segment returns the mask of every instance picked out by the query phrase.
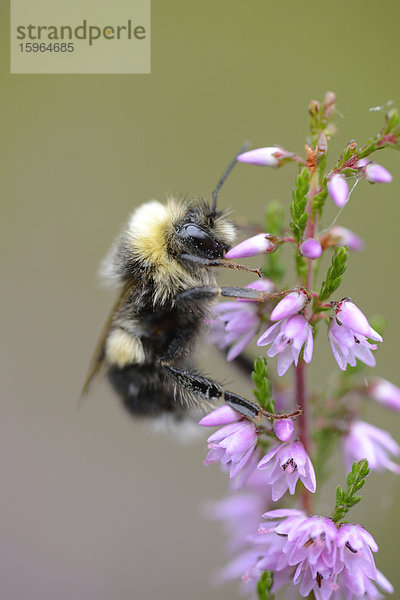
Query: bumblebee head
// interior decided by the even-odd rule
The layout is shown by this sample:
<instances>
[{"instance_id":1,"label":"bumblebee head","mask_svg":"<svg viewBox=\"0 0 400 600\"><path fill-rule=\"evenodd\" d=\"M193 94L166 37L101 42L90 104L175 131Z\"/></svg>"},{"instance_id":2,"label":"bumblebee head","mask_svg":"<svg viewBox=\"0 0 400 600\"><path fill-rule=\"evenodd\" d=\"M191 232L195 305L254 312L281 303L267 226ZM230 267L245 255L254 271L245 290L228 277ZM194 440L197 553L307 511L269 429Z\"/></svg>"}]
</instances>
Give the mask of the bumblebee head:
<instances>
[{"instance_id":1,"label":"bumblebee head","mask_svg":"<svg viewBox=\"0 0 400 600\"><path fill-rule=\"evenodd\" d=\"M203 258L212 259L223 258L234 240L235 236L235 229L233 224L228 220L226 213L214 211L204 200L194 200L189 205L183 216L175 223L175 236L169 241L176 247L172 249L175 254L189 254Z\"/></svg>"}]
</instances>

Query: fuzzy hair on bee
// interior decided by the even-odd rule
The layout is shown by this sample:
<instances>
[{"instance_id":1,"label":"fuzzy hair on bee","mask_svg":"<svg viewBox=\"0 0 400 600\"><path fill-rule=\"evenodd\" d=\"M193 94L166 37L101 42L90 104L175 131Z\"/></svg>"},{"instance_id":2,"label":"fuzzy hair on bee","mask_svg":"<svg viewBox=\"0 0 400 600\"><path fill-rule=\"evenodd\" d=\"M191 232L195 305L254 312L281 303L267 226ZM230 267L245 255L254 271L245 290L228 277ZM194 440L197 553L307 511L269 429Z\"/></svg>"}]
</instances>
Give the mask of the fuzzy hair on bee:
<instances>
[{"instance_id":1,"label":"fuzzy hair on bee","mask_svg":"<svg viewBox=\"0 0 400 600\"><path fill-rule=\"evenodd\" d=\"M202 199L177 199L170 197L165 205L154 199L142 205L135 210L102 265L101 272L102 277L111 283L119 285L130 279L138 279L145 283L141 287L145 296L143 302L147 305L149 292L153 306L163 306L174 303L174 299L177 293L201 285L216 285L216 275L209 269L200 269L198 265L180 260L181 255L190 252L193 248L210 258L222 256L235 240L236 232L234 224L227 219L226 212L216 213L210 216L210 208L207 202ZM191 238L190 230L198 237Z\"/></svg>"},{"instance_id":2,"label":"fuzzy hair on bee","mask_svg":"<svg viewBox=\"0 0 400 600\"><path fill-rule=\"evenodd\" d=\"M135 417L150 418L166 417L175 422L189 421L193 413L222 400L246 417L253 418L266 413L258 406L236 394L223 389L221 385L199 373L194 367L193 358L195 346L213 302L220 296L265 300L263 293L249 288L218 288L215 274L216 266L251 270L224 259L235 238L235 226L228 218L226 211L216 211L216 200L219 189L236 162L236 156L216 186L211 204L201 198L169 198L165 204L154 199L141 205L132 214L102 265L101 274L118 289L118 296L102 332L90 366L83 392L85 395L93 378L103 365L112 386L129 412Z\"/></svg>"}]
</instances>

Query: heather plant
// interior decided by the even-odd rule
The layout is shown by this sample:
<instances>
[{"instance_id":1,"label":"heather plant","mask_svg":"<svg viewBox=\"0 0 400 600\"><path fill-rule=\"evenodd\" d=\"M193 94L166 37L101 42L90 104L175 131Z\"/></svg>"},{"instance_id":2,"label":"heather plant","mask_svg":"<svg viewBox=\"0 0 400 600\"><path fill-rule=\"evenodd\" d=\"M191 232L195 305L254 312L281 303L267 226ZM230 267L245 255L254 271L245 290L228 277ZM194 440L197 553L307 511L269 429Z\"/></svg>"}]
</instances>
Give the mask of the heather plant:
<instances>
[{"instance_id":1,"label":"heather plant","mask_svg":"<svg viewBox=\"0 0 400 600\"><path fill-rule=\"evenodd\" d=\"M373 553L378 550L375 540L363 525L349 521L351 508L361 500L360 492L370 470L400 472L400 467L393 459L400 454L400 447L388 432L361 420L362 399L370 399L390 410L400 412L400 390L395 385L372 374L378 344L382 343L382 331L378 324L371 325L361 309L363 299L351 300L340 288L351 252L363 249L363 240L337 222L360 180L377 184L390 183L392 174L370 157L383 148L399 148L400 132L398 111L392 109L387 113L381 131L364 144L348 143L333 166L328 166L328 145L335 130L332 119L336 113L334 93L328 91L322 103L313 100L309 106L309 134L304 157L279 147L266 147L248 151L238 156L241 163L277 168L295 163L297 173L289 209L291 222L285 223L285 207L276 201L268 204L266 224L228 252L227 258L241 258L265 254L263 278L249 285L264 293L262 302L242 299L218 304L209 323L211 341L227 351L227 361L237 360L254 339L262 354L255 362L252 374L255 400L275 419L248 420L226 405L216 409L199 422L205 427L219 427L208 438L208 451L205 464L218 463L229 476L230 490L228 497L214 505L213 516L225 524L231 561L219 573L220 580L237 579L245 593L259 600L303 597L318 600L378 599L393 591L392 585L376 567ZM345 487L338 486L330 515L318 515L315 511L315 498L319 488L327 477L326 462L336 445L340 443L348 475ZM327 376L325 390L311 390L307 384L307 365L319 359L313 345L318 332L318 344L329 343L338 368L333 376ZM284 283L289 276L281 254L283 245L292 247L296 281ZM340 209L332 225L323 222L326 202L332 202ZM330 264L325 274L318 273L323 254L329 254ZM280 378L291 371L293 384Z\"/></svg>"}]
</instances>

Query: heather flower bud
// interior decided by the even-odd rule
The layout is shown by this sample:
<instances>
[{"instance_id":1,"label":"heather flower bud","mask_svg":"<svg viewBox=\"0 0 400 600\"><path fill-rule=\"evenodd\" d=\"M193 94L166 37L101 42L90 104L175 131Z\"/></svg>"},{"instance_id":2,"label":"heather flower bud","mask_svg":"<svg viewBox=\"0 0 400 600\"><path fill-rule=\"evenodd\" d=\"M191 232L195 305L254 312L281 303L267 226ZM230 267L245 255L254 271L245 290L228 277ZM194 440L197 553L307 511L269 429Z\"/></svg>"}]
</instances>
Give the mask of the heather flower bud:
<instances>
[{"instance_id":1,"label":"heather flower bud","mask_svg":"<svg viewBox=\"0 0 400 600\"><path fill-rule=\"evenodd\" d=\"M318 139L318 149L320 153L324 153L327 151L328 147L328 142L326 136L323 132L321 132Z\"/></svg>"},{"instance_id":2,"label":"heather flower bud","mask_svg":"<svg viewBox=\"0 0 400 600\"><path fill-rule=\"evenodd\" d=\"M285 296L275 307L271 313L270 318L271 321L277 321L291 316L296 314L302 310L308 303L310 299L306 291L302 287L298 290L290 293Z\"/></svg>"},{"instance_id":3,"label":"heather flower bud","mask_svg":"<svg viewBox=\"0 0 400 600\"><path fill-rule=\"evenodd\" d=\"M395 411L400 412L400 388L388 381L382 378L375 378L367 389L369 397L385 407Z\"/></svg>"},{"instance_id":4,"label":"heather flower bud","mask_svg":"<svg viewBox=\"0 0 400 600\"><path fill-rule=\"evenodd\" d=\"M241 419L241 415L234 410L228 405L224 405L216 409L210 413L204 416L199 422L200 425L210 427L225 425L230 424Z\"/></svg>"},{"instance_id":5,"label":"heather flower bud","mask_svg":"<svg viewBox=\"0 0 400 600\"><path fill-rule=\"evenodd\" d=\"M348 246L349 250L358 251L363 250L364 246L363 240L352 231L344 227L338 226L334 226L330 232L330 238L334 239L335 245L339 245Z\"/></svg>"},{"instance_id":6,"label":"heather flower bud","mask_svg":"<svg viewBox=\"0 0 400 600\"><path fill-rule=\"evenodd\" d=\"M283 419L279 420L275 420L274 429L276 435L278 439L284 442L288 441L292 436L294 429L293 423L291 419Z\"/></svg>"},{"instance_id":7,"label":"heather flower bud","mask_svg":"<svg viewBox=\"0 0 400 600\"><path fill-rule=\"evenodd\" d=\"M375 340L382 342L382 337L374 330L370 326L367 319L360 309L349 299L345 298L336 305L336 320L339 325L342 325L354 332Z\"/></svg>"},{"instance_id":8,"label":"heather flower bud","mask_svg":"<svg viewBox=\"0 0 400 600\"><path fill-rule=\"evenodd\" d=\"M269 233L261 233L249 238L238 244L228 251L225 256L229 259L234 258L241 258L254 256L260 254L272 252L275 248L275 243Z\"/></svg>"},{"instance_id":9,"label":"heather flower bud","mask_svg":"<svg viewBox=\"0 0 400 600\"><path fill-rule=\"evenodd\" d=\"M300 246L300 253L304 256L311 259L315 259L320 257L322 253L322 248L320 243L317 239L309 238L304 240Z\"/></svg>"},{"instance_id":10,"label":"heather flower bud","mask_svg":"<svg viewBox=\"0 0 400 600\"><path fill-rule=\"evenodd\" d=\"M272 147L264 147L256 149L240 154L237 158L238 161L259 166L267 166L276 168L282 165L284 161L295 157L295 154L289 152L278 146L274 146Z\"/></svg>"},{"instance_id":11,"label":"heather flower bud","mask_svg":"<svg viewBox=\"0 0 400 600\"><path fill-rule=\"evenodd\" d=\"M310 115L314 117L318 115L320 110L320 105L318 101L314 100L312 100L309 105L308 107L308 111Z\"/></svg>"},{"instance_id":12,"label":"heather flower bud","mask_svg":"<svg viewBox=\"0 0 400 600\"><path fill-rule=\"evenodd\" d=\"M391 460L391 455L399 456L400 452L400 447L388 432L365 422L359 421L354 421L350 426L348 433L343 439L342 444L344 458L347 470L351 470L353 462L366 459L371 470L381 471L387 469L397 474L400 474L400 466Z\"/></svg>"},{"instance_id":13,"label":"heather flower bud","mask_svg":"<svg viewBox=\"0 0 400 600\"><path fill-rule=\"evenodd\" d=\"M362 168L362 174L369 182L374 183L388 183L392 182L392 177L391 173L382 166L376 163L368 161L367 159L362 159L357 163L357 167Z\"/></svg>"},{"instance_id":14,"label":"heather flower bud","mask_svg":"<svg viewBox=\"0 0 400 600\"><path fill-rule=\"evenodd\" d=\"M329 178L327 184L327 189L329 194L337 206L341 208L344 207L348 200L349 196L349 192L347 184L345 178L339 174L335 174Z\"/></svg>"},{"instance_id":15,"label":"heather flower bud","mask_svg":"<svg viewBox=\"0 0 400 600\"><path fill-rule=\"evenodd\" d=\"M323 105L325 117L328 119L331 117L335 109L336 95L334 92L328 91L325 95Z\"/></svg>"}]
</instances>

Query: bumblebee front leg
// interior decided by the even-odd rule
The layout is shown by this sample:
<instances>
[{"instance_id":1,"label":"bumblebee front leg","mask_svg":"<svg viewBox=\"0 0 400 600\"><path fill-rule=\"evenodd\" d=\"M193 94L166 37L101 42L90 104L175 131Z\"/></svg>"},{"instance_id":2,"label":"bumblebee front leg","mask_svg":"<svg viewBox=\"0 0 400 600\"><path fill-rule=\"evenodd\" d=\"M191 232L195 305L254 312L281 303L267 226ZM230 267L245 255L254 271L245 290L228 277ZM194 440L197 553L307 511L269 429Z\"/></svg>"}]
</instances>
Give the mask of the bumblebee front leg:
<instances>
[{"instance_id":1,"label":"bumblebee front leg","mask_svg":"<svg viewBox=\"0 0 400 600\"><path fill-rule=\"evenodd\" d=\"M203 399L209 401L217 399L221 399L233 409L246 418L259 420L262 416L270 420L274 420L296 416L302 413L300 409L290 414L277 414L271 413L265 410L260 406L231 391L225 390L217 383L197 373L180 369L164 363L164 367L177 383L187 389L193 396L199 396Z\"/></svg>"},{"instance_id":2,"label":"bumblebee front leg","mask_svg":"<svg viewBox=\"0 0 400 600\"><path fill-rule=\"evenodd\" d=\"M272 298L277 297L275 294L269 294L252 288L232 287L224 287L198 286L179 293L175 296L176 303L197 300L215 299L221 296L226 297L247 299L262 302L264 302Z\"/></svg>"}]
</instances>

